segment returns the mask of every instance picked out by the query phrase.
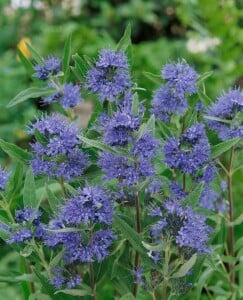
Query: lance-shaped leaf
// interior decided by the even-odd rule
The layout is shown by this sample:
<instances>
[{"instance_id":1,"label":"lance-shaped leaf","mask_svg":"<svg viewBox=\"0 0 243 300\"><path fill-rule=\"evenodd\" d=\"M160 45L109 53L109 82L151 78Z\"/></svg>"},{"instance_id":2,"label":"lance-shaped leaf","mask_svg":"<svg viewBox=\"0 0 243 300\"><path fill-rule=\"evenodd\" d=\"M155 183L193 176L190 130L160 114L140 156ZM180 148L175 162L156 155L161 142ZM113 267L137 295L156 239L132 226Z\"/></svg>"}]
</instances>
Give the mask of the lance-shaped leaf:
<instances>
[{"instance_id":1,"label":"lance-shaped leaf","mask_svg":"<svg viewBox=\"0 0 243 300\"><path fill-rule=\"evenodd\" d=\"M238 143L241 139L239 138L234 138L220 143L216 145L212 146L211 151L211 159L214 159L218 157L229 150L232 147Z\"/></svg>"},{"instance_id":2,"label":"lance-shaped leaf","mask_svg":"<svg viewBox=\"0 0 243 300\"><path fill-rule=\"evenodd\" d=\"M25 89L27 90L22 91L13 98L7 105L7 107L12 107L20 103L24 102L29 99L43 97L47 97L53 95L56 91L55 89L49 88L29 87L31 88Z\"/></svg>"},{"instance_id":3,"label":"lance-shaped leaf","mask_svg":"<svg viewBox=\"0 0 243 300\"><path fill-rule=\"evenodd\" d=\"M24 206L33 208L38 209L39 203L38 199L37 201L36 193L35 182L33 172L31 167L30 166L28 170L27 170L24 184L23 193L23 198Z\"/></svg>"},{"instance_id":4,"label":"lance-shaped leaf","mask_svg":"<svg viewBox=\"0 0 243 300\"><path fill-rule=\"evenodd\" d=\"M69 74L69 66L71 54L71 41L72 35L70 34L67 39L65 44L64 49L62 60L62 64L64 75L64 81L66 80Z\"/></svg>"},{"instance_id":5,"label":"lance-shaped leaf","mask_svg":"<svg viewBox=\"0 0 243 300\"><path fill-rule=\"evenodd\" d=\"M195 207L197 205L201 195L204 184L204 182L200 182L202 183L198 184L196 188L191 192L182 200L182 204L185 205Z\"/></svg>"},{"instance_id":6,"label":"lance-shaped leaf","mask_svg":"<svg viewBox=\"0 0 243 300\"><path fill-rule=\"evenodd\" d=\"M194 265L197 259L197 254L193 254L190 259L183 264L178 271L171 276L171 278L180 278L185 276L191 269Z\"/></svg>"},{"instance_id":7,"label":"lance-shaped leaf","mask_svg":"<svg viewBox=\"0 0 243 300\"><path fill-rule=\"evenodd\" d=\"M19 147L15 145L4 141L5 140L0 139L0 146L4 152L5 152L12 158L17 159L17 160L25 163L29 161L31 158L31 154L30 154Z\"/></svg>"}]
</instances>

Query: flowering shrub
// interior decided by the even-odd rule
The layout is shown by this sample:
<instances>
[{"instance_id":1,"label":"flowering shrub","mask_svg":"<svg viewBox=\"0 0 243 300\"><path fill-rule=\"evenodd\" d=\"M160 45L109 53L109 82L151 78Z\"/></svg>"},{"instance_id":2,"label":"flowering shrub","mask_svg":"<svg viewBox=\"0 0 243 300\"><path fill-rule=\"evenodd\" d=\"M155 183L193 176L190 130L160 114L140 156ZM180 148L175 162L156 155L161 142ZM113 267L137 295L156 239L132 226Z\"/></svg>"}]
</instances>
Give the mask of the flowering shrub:
<instances>
[{"instance_id":1,"label":"flowering shrub","mask_svg":"<svg viewBox=\"0 0 243 300\"><path fill-rule=\"evenodd\" d=\"M229 293L238 296L239 292L235 287L237 258L234 246L234 220L232 188L233 160L241 148L243 93L238 89L231 89L213 103L205 92L204 81L209 74L200 75L183 60L165 65L162 69L161 85L152 98L141 101L141 88L137 86L131 73L129 26L116 49L102 49L95 60L75 54L71 59L71 39L67 39L62 60L53 56L44 59L29 45L33 60L21 59L35 80L36 85L20 93L9 103L10 107L32 98L41 98L42 105L50 105L55 101L57 111L49 115L38 116L35 121L29 124L28 132L32 137L29 152L1 140L0 147L16 161L15 168L9 172L0 169L1 210L4 214L0 221L0 233L2 238L25 258L32 285L29 293L48 299L70 299L77 296L104 300L105 295L111 299L175 299L189 296L196 289L198 298L201 294L200 273L214 255L217 244L215 240L221 220L227 220L229 227L229 244L225 238L220 249L226 245L228 256L223 265L229 279L227 284ZM79 128L72 109L91 94L97 97L94 111L86 128ZM228 184L221 180L224 171ZM224 201L224 193L228 189L228 199ZM41 283L35 285L37 278ZM109 285L109 293L105 288Z\"/></svg>"}]
</instances>

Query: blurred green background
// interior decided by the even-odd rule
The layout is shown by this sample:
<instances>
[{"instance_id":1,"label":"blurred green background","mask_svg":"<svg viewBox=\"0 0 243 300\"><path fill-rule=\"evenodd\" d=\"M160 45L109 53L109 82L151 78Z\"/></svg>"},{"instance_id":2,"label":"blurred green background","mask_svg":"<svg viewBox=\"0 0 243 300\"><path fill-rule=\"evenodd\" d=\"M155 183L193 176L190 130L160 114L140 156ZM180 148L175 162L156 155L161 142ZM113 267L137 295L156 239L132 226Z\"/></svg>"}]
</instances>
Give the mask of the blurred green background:
<instances>
[{"instance_id":1,"label":"blurred green background","mask_svg":"<svg viewBox=\"0 0 243 300\"><path fill-rule=\"evenodd\" d=\"M243 86L243 1L223 0L219 1L205 0L133 0L129 1L115 0L15 0L0 0L0 7L0 99L1 103L0 116L0 138L17 144L23 147L27 147L26 124L33 119L37 109L46 110L38 102L30 101L10 109L4 106L20 91L30 86L31 80L17 57L17 51L18 43L24 53L23 42L27 38L35 48L44 56L51 54L61 56L66 38L72 31L72 52L94 56L100 48L113 46L121 37L128 23L132 23L133 60L132 69L133 75L139 86L147 89L141 93L141 98L151 100L151 92L159 86L158 82L146 78L145 72L159 74L162 66L169 61L183 58L193 65L199 73L214 71L212 76L206 80L206 87L208 95L214 100L224 90L236 85ZM5 254L9 248L1 248L0 274L6 270L19 267L15 262L17 258L15 253ZM21 293L21 286L10 286L0 282L0 292L2 299L24 299ZM241 184L243 177L242 172L237 172L234 179L237 187L234 191L237 206L235 211L243 211L243 206L241 199L243 188ZM9 164L8 160L1 151L1 162L4 167ZM242 226L237 226L237 236L241 235Z\"/></svg>"}]
</instances>

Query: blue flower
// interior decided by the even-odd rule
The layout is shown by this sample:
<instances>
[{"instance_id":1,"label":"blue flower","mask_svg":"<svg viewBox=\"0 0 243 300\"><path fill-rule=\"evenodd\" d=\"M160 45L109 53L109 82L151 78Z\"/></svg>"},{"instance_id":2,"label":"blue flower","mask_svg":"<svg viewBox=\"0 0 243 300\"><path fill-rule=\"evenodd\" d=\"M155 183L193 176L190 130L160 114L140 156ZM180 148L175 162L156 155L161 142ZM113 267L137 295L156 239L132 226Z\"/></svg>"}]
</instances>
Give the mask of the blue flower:
<instances>
[{"instance_id":1,"label":"blue flower","mask_svg":"<svg viewBox=\"0 0 243 300\"><path fill-rule=\"evenodd\" d=\"M33 235L32 230L24 228L18 231L11 233L10 237L8 238L7 243L11 244L16 243L22 243L26 241L30 241L31 240Z\"/></svg>"},{"instance_id":2,"label":"blue flower","mask_svg":"<svg viewBox=\"0 0 243 300\"><path fill-rule=\"evenodd\" d=\"M58 102L65 108L69 108L74 107L78 104L82 102L82 99L80 95L80 87L71 83L65 83L60 91L58 91L51 96L44 98L43 99L43 103L49 104L53 102Z\"/></svg>"},{"instance_id":3,"label":"blue flower","mask_svg":"<svg viewBox=\"0 0 243 300\"><path fill-rule=\"evenodd\" d=\"M198 77L198 75L195 70L186 63L182 62L177 62L179 63L173 63L165 65L161 72L162 74L162 78L167 80L167 83L170 88L172 88L179 97L184 97L186 93L190 95L197 92L197 88L196 81Z\"/></svg>"},{"instance_id":4,"label":"blue flower","mask_svg":"<svg viewBox=\"0 0 243 300\"><path fill-rule=\"evenodd\" d=\"M67 180L71 180L75 176L81 175L88 164L88 158L79 147L81 142L78 138L78 128L76 127L66 119L57 114L37 120L32 126L29 132L33 134L37 129L43 136L43 142L36 141L31 145L34 151L34 157L31 163L35 174L45 174L51 177L63 177Z\"/></svg>"},{"instance_id":5,"label":"blue flower","mask_svg":"<svg viewBox=\"0 0 243 300\"><path fill-rule=\"evenodd\" d=\"M101 101L107 100L111 101L115 101L116 97L126 92L127 89L131 86L131 82L130 75L128 70L128 66L127 59L123 51L104 50L106 49L100 51L98 60L96 62L95 66L88 70L86 87L93 93L98 93Z\"/></svg>"},{"instance_id":6,"label":"blue flower","mask_svg":"<svg viewBox=\"0 0 243 300\"><path fill-rule=\"evenodd\" d=\"M32 75L43 81L47 80L49 76L54 75L56 75L61 69L61 61L60 59L53 56L49 56L44 62L42 65L38 65L34 66L34 70L37 71Z\"/></svg>"},{"instance_id":7,"label":"blue flower","mask_svg":"<svg viewBox=\"0 0 243 300\"><path fill-rule=\"evenodd\" d=\"M197 123L199 124L194 125L187 130L185 134L184 133L180 139L170 138L164 146L163 151L165 157L165 161L170 168L175 169L179 169L183 173L187 173L192 174L201 168L209 159L210 150L210 146L205 132L203 124Z\"/></svg>"},{"instance_id":8,"label":"blue flower","mask_svg":"<svg viewBox=\"0 0 243 300\"><path fill-rule=\"evenodd\" d=\"M196 82L198 75L193 68L186 63L179 62L165 65L161 72L163 79L167 80L166 84L161 86L156 92L153 98L152 103L153 108L151 110L155 117L165 122L168 121L173 113L177 113L181 115L185 112L188 107L186 96L193 94L197 92L197 87Z\"/></svg>"},{"instance_id":9,"label":"blue flower","mask_svg":"<svg viewBox=\"0 0 243 300\"><path fill-rule=\"evenodd\" d=\"M82 189L78 189L78 195L70 199L65 204L61 209L60 214L61 219L68 225L76 225L80 223L87 223L85 224L94 223L103 223L109 225L112 221L112 214L113 212L111 200L107 193L99 186L87 186Z\"/></svg>"},{"instance_id":10,"label":"blue flower","mask_svg":"<svg viewBox=\"0 0 243 300\"><path fill-rule=\"evenodd\" d=\"M219 137L223 140L227 140L233 138L243 138L243 127L241 119L239 114L243 109L243 92L238 89L229 89L227 92L220 96L217 100L211 107L208 111L208 114L213 117L216 117L222 119L227 121L225 122L230 122L230 124L225 123L220 121L207 120L210 128L216 131Z\"/></svg>"},{"instance_id":11,"label":"blue flower","mask_svg":"<svg viewBox=\"0 0 243 300\"><path fill-rule=\"evenodd\" d=\"M177 113L181 115L185 112L188 107L187 101L184 95L180 96L177 95L175 91L171 90L169 86L167 84L162 86L155 93L151 103L153 107L150 112L153 113L157 119L161 120L161 121L165 122L169 121L171 116L173 113Z\"/></svg>"},{"instance_id":12,"label":"blue flower","mask_svg":"<svg viewBox=\"0 0 243 300\"><path fill-rule=\"evenodd\" d=\"M2 189L2 191L4 190L6 185L8 182L9 174L0 167L0 192Z\"/></svg>"},{"instance_id":13,"label":"blue flower","mask_svg":"<svg viewBox=\"0 0 243 300\"><path fill-rule=\"evenodd\" d=\"M116 238L112 230L106 228L111 224L113 211L111 199L101 186L85 186L84 188L77 191L77 195L73 196L62 205L56 219L52 219L47 229L47 234L45 237L45 244L52 248L64 245L64 251L63 258L64 262L69 264L76 262L84 263L87 262L92 262L96 260L101 261L109 254L109 248L111 245L113 240Z\"/></svg>"}]
</instances>

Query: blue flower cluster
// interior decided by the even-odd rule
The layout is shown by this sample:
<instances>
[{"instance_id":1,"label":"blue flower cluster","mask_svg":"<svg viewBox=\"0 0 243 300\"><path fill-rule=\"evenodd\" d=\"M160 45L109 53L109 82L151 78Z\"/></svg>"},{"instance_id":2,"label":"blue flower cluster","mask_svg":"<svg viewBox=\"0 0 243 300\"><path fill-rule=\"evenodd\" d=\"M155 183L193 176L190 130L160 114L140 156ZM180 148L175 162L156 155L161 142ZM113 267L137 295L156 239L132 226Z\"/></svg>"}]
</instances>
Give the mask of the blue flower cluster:
<instances>
[{"instance_id":1,"label":"blue flower cluster","mask_svg":"<svg viewBox=\"0 0 243 300\"><path fill-rule=\"evenodd\" d=\"M81 275L73 273L75 274L73 274L64 269L60 267L57 267L52 269L52 277L50 281L53 286L54 286L56 290L65 289L65 288L70 289L74 288L80 285L82 281Z\"/></svg>"},{"instance_id":2,"label":"blue flower cluster","mask_svg":"<svg viewBox=\"0 0 243 300\"><path fill-rule=\"evenodd\" d=\"M175 64L167 64L161 71L163 79L167 80L167 83L161 86L156 92L153 98L152 103L153 109L152 107L151 111L156 117L156 118L166 122L168 121L173 113L183 114L188 106L187 102L186 95L190 95L197 92L197 87L196 82L198 75L193 68L186 63L182 62L179 62Z\"/></svg>"},{"instance_id":3,"label":"blue flower cluster","mask_svg":"<svg viewBox=\"0 0 243 300\"><path fill-rule=\"evenodd\" d=\"M47 80L49 76L56 75L61 69L61 61L60 59L53 56L50 56L46 59L45 59L42 65L36 65L35 64L34 69L36 72L32 75L43 81Z\"/></svg>"},{"instance_id":4,"label":"blue flower cluster","mask_svg":"<svg viewBox=\"0 0 243 300\"><path fill-rule=\"evenodd\" d=\"M217 99L217 100L208 111L208 113L210 116L222 119L222 121L207 120L211 129L215 130L220 138L223 140L227 140L233 138L243 138L243 131L242 118L240 114L243 110L243 92L238 89L231 89L226 93L225 93ZM224 121L229 122L225 123Z\"/></svg>"},{"instance_id":5,"label":"blue flower cluster","mask_svg":"<svg viewBox=\"0 0 243 300\"><path fill-rule=\"evenodd\" d=\"M64 246L65 251L63 257L64 261L69 264L74 262L79 263L92 262L96 260L101 261L109 254L109 249L115 236L111 229L106 228L111 224L113 211L111 200L105 191L99 186L87 186L82 189L77 190L78 194L65 202L61 208L57 218L53 219L47 229L50 232L47 234L45 243L50 247L55 248L60 245ZM95 225L99 227L95 231L94 228Z\"/></svg>"},{"instance_id":6,"label":"blue flower cluster","mask_svg":"<svg viewBox=\"0 0 243 300\"><path fill-rule=\"evenodd\" d=\"M74 125L64 118L57 114L54 114L48 117L44 117L38 120L31 126L30 133L34 134L36 130L42 135L42 139L35 141L32 145L35 157L31 162L31 164L35 174L42 174L47 175L50 177L62 177L67 180L71 180L75 176L81 175L88 164L88 158L79 147L80 143L78 136L79 130Z\"/></svg>"},{"instance_id":7,"label":"blue flower cluster","mask_svg":"<svg viewBox=\"0 0 243 300\"><path fill-rule=\"evenodd\" d=\"M126 157L111 153L101 153L99 159L98 164L102 169L105 175L105 180L110 180L116 178L120 186L131 186L137 184L141 180L146 178L151 177L156 173L152 164L152 159L156 154L158 146L158 141L147 131L139 140L133 143L131 150L131 154L133 155L134 159Z\"/></svg>"},{"instance_id":8,"label":"blue flower cluster","mask_svg":"<svg viewBox=\"0 0 243 300\"><path fill-rule=\"evenodd\" d=\"M180 139L174 138L169 139L164 146L163 151L165 157L165 161L168 166L173 169L179 169L183 173L187 173L192 174L202 167L209 159L210 151L210 145L207 138L203 124L198 123L198 124L192 126L182 135Z\"/></svg>"},{"instance_id":9,"label":"blue flower cluster","mask_svg":"<svg viewBox=\"0 0 243 300\"><path fill-rule=\"evenodd\" d=\"M211 227L206 224L206 218L204 215L194 212L190 206L183 207L178 200L170 200L165 203L162 208L157 207L152 210L150 215L158 218L158 220L152 227L150 232L154 240L157 241L168 238L172 239L173 243L177 245L188 253L208 253L210 250L207 245L209 239L209 235L211 231Z\"/></svg>"},{"instance_id":10,"label":"blue flower cluster","mask_svg":"<svg viewBox=\"0 0 243 300\"><path fill-rule=\"evenodd\" d=\"M132 85L130 76L128 68L128 64L127 59L123 51L116 51L104 49L100 51L98 60L96 61L95 66L88 70L86 87L93 93L97 93L101 101L107 100L110 101L115 101L118 96L125 93L128 88Z\"/></svg>"},{"instance_id":11,"label":"blue flower cluster","mask_svg":"<svg viewBox=\"0 0 243 300\"><path fill-rule=\"evenodd\" d=\"M45 235L45 231L43 226L41 223L40 218L41 214L37 209L37 211L32 208L26 207L23 209L17 210L15 214L15 220L17 224L9 230L9 237L7 241L9 244L18 243L23 243L27 241L29 241L33 238L37 240L43 240L43 239Z\"/></svg>"},{"instance_id":12,"label":"blue flower cluster","mask_svg":"<svg viewBox=\"0 0 243 300\"><path fill-rule=\"evenodd\" d=\"M4 190L6 185L8 182L9 174L0 167L0 191L3 191Z\"/></svg>"},{"instance_id":13,"label":"blue flower cluster","mask_svg":"<svg viewBox=\"0 0 243 300\"><path fill-rule=\"evenodd\" d=\"M80 93L80 87L77 85L72 84L74 83L64 83L62 87L60 89L58 86L57 91L57 92L50 96L42 99L44 104L49 104L53 102L58 102L65 108L70 108L74 107L78 104L82 102L82 99ZM55 87L56 86L52 84L51 87Z\"/></svg>"}]
</instances>

